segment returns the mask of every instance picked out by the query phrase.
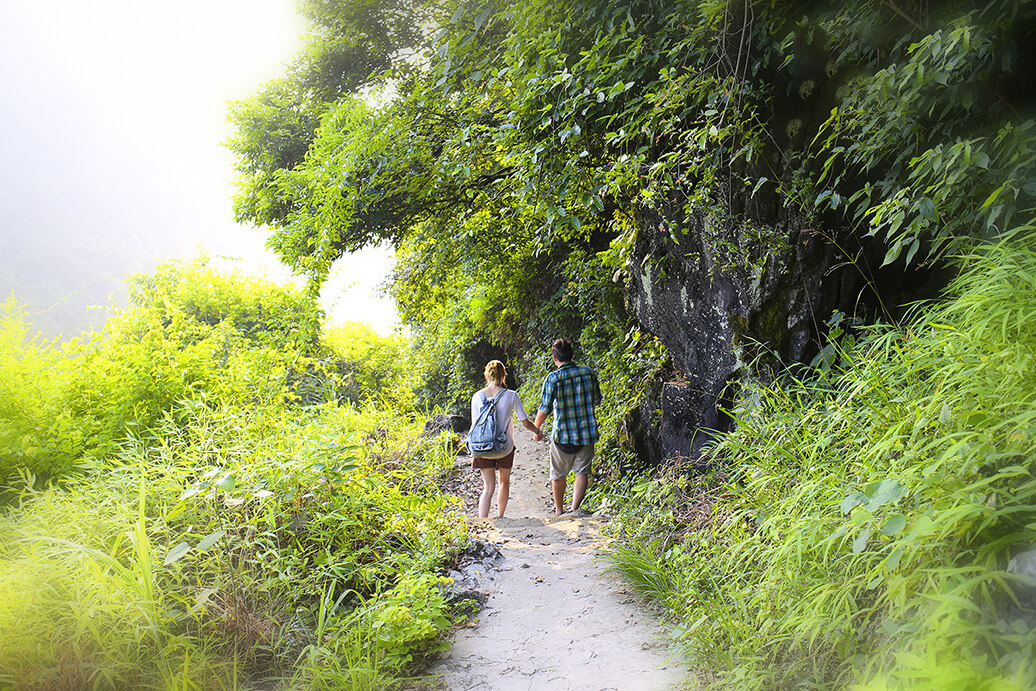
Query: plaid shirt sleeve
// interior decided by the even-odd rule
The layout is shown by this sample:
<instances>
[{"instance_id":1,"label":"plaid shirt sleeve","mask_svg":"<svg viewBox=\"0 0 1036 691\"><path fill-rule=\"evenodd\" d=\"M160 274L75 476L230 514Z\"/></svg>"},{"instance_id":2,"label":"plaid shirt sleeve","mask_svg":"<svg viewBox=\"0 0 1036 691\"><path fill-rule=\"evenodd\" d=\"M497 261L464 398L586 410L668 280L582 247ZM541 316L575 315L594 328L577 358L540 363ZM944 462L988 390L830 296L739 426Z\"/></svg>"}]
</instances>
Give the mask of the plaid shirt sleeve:
<instances>
[{"instance_id":1,"label":"plaid shirt sleeve","mask_svg":"<svg viewBox=\"0 0 1036 691\"><path fill-rule=\"evenodd\" d=\"M541 400L539 410L547 414L551 414L553 410L555 373L552 373L545 378L542 388L541 395Z\"/></svg>"}]
</instances>

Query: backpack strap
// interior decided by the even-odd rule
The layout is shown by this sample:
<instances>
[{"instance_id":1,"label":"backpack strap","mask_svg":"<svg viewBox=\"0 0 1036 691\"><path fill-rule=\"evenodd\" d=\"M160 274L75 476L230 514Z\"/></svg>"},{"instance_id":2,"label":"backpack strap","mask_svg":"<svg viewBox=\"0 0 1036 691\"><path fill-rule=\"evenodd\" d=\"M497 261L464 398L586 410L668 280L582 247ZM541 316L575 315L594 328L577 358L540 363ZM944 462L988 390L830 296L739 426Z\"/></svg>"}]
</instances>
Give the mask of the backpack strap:
<instances>
[{"instance_id":1,"label":"backpack strap","mask_svg":"<svg viewBox=\"0 0 1036 691\"><path fill-rule=\"evenodd\" d=\"M478 415L478 420L482 420L490 414L495 414L495 409L496 397L489 399L486 397L484 392L480 390L479 393L482 403L482 407Z\"/></svg>"}]
</instances>

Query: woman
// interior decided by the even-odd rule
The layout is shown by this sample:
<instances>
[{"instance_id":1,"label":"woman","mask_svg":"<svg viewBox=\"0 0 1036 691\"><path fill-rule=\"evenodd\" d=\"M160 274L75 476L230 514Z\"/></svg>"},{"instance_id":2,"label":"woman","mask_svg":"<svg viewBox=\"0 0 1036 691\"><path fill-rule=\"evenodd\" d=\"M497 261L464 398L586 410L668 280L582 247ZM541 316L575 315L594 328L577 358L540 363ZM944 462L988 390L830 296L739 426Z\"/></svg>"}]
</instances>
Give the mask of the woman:
<instances>
[{"instance_id":1,"label":"woman","mask_svg":"<svg viewBox=\"0 0 1036 691\"><path fill-rule=\"evenodd\" d=\"M515 450L512 413L515 413L524 427L538 435L540 431L529 419L517 394L505 386L506 371L502 362L494 360L488 363L484 369L485 387L473 395L471 403L471 420L476 421L483 406L483 394L487 400L496 398L495 409L498 430L505 430L507 441L502 456L494 458L474 456L472 460L472 468L480 470L484 486L479 503L479 518L488 518L491 501L497 482L497 471L499 473L498 516L503 518L509 497L509 484Z\"/></svg>"}]
</instances>

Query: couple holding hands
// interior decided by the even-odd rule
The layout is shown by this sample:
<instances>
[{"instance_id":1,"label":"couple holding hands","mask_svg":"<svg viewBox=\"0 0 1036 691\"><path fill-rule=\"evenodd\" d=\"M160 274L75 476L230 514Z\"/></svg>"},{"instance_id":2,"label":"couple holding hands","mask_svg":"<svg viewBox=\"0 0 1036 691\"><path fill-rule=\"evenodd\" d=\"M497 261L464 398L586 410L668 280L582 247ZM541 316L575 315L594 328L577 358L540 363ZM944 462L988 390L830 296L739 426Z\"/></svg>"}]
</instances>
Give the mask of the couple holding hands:
<instances>
[{"instance_id":1,"label":"couple holding hands","mask_svg":"<svg viewBox=\"0 0 1036 691\"><path fill-rule=\"evenodd\" d=\"M540 405L534 423L530 419L515 391L507 389L505 384L506 372L502 362L495 360L488 363L484 371L486 386L473 395L471 405L471 420L477 420L483 407L491 401L495 402L497 429L505 430L508 443L501 458L473 457L472 467L481 471L483 490L479 503L479 517L488 517L499 474L498 517L503 517L509 496L510 476L514 458L513 417L517 417L523 426L534 433L537 442L546 438L541 429L548 416L554 414L554 423L549 445L550 469L555 515L562 515L568 472L574 472L572 512L578 511L586 492L598 431L593 407L602 400L598 382L594 369L572 362L573 348L566 339L559 339L552 344L551 355L556 369L547 376L542 385Z\"/></svg>"}]
</instances>

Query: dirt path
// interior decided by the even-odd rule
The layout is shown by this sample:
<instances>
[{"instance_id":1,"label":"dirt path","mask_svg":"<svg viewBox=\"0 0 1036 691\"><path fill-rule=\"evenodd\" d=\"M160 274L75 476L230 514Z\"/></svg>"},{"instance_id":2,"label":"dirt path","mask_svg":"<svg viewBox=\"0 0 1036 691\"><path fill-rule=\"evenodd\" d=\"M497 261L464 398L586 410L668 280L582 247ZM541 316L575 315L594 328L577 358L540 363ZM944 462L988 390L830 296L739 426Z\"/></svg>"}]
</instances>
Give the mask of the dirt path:
<instances>
[{"instance_id":1,"label":"dirt path","mask_svg":"<svg viewBox=\"0 0 1036 691\"><path fill-rule=\"evenodd\" d=\"M485 608L471 626L457 633L451 649L442 655L430 671L439 677L443 689L466 690L649 691L680 688L688 673L661 626L617 576L606 571L604 562L594 558L595 549L604 543L599 531L602 521L596 518L554 518L550 509L545 443L536 443L527 431L519 428L509 507L505 518L472 526L500 549L505 559L482 575L479 588L490 595Z\"/></svg>"}]
</instances>

